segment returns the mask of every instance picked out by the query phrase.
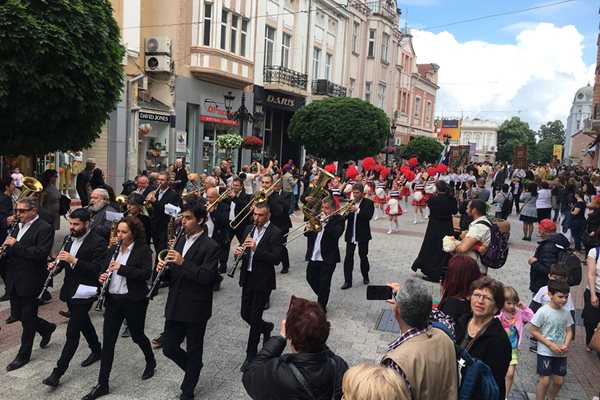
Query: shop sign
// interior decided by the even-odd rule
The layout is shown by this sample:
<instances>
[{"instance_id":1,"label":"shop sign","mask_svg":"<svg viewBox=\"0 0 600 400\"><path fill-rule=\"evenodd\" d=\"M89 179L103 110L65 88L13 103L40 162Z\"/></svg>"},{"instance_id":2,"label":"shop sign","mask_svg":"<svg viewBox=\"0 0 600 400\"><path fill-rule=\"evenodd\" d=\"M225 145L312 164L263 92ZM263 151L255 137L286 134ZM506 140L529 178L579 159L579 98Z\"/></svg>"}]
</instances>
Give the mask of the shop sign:
<instances>
[{"instance_id":1,"label":"shop sign","mask_svg":"<svg viewBox=\"0 0 600 400\"><path fill-rule=\"evenodd\" d=\"M227 112L223 105L219 105L216 101L210 98L205 98L203 102L203 107L201 111L202 115L200 115L200 121L209 122L220 124L231 125L237 126L240 123L236 120L232 120L227 117Z\"/></svg>"},{"instance_id":2,"label":"shop sign","mask_svg":"<svg viewBox=\"0 0 600 400\"><path fill-rule=\"evenodd\" d=\"M145 120L157 122L161 122L170 123L170 119L171 119L169 115L158 114L154 113L146 112L139 111L138 116L140 120Z\"/></svg>"},{"instance_id":3,"label":"shop sign","mask_svg":"<svg viewBox=\"0 0 600 400\"><path fill-rule=\"evenodd\" d=\"M294 111L298 109L304 105L305 101L303 97L294 96L290 96L275 92L268 91L264 91L264 98L265 106L268 107L290 111Z\"/></svg>"}]
</instances>

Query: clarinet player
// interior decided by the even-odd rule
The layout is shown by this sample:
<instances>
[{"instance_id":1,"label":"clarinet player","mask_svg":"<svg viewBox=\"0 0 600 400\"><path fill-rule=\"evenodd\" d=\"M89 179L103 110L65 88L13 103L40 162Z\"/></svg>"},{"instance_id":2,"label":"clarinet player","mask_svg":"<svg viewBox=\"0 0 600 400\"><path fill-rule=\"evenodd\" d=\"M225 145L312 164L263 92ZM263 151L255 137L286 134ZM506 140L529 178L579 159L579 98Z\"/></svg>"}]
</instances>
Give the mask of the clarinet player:
<instances>
[{"instance_id":1,"label":"clarinet player","mask_svg":"<svg viewBox=\"0 0 600 400\"><path fill-rule=\"evenodd\" d=\"M90 229L90 213L84 209L77 209L69 214L70 234L71 241L65 241L64 248L58 255L55 262L49 265L50 272L58 273L63 270L65 271L64 283L60 292L60 299L66 303L70 314L66 331L66 341L56 367L48 377L41 382L44 384L53 387L59 386L60 379L67 369L78 347L81 333L83 335L91 351L90 355L81 363L81 367L86 367L101 359L101 345L94 327L90 319L89 312L94 302L95 296L85 297L84 289L80 291L80 295L76 296L80 286L92 288L98 286L98 277L102 268L102 262L107 251L105 239Z\"/></svg>"},{"instance_id":2,"label":"clarinet player","mask_svg":"<svg viewBox=\"0 0 600 400\"><path fill-rule=\"evenodd\" d=\"M101 362L98 383L82 400L92 400L105 395L109 393L109 379L114 357L115 346L121 325L126 320L134 343L138 345L144 354L146 365L141 378L145 381L153 376L156 363L149 339L144 332L144 324L149 301L146 297L148 290L146 281L150 278L152 271L152 253L150 247L146 244L143 225L137 218L125 217L118 223L117 234L120 244L109 249L104 261L105 271L100 276L99 282L103 283L110 276L106 298L103 331L103 345L101 353ZM115 258L115 252L118 247L119 251Z\"/></svg>"}]
</instances>

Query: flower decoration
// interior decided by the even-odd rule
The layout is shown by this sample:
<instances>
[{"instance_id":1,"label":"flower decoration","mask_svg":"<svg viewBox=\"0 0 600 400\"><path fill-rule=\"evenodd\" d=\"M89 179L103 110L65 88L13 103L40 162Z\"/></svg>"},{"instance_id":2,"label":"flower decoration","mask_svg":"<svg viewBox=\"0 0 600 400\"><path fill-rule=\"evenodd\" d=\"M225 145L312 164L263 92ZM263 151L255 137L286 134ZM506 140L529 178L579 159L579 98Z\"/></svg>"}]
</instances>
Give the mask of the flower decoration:
<instances>
[{"instance_id":1,"label":"flower decoration","mask_svg":"<svg viewBox=\"0 0 600 400\"><path fill-rule=\"evenodd\" d=\"M232 134L224 134L217 137L217 144L220 149L229 150L239 148L242 144L242 137L238 134L230 133Z\"/></svg>"},{"instance_id":2,"label":"flower decoration","mask_svg":"<svg viewBox=\"0 0 600 400\"><path fill-rule=\"evenodd\" d=\"M241 147L245 149L258 150L262 149L263 144L263 140L259 137L255 136L245 136L242 140L242 142Z\"/></svg>"},{"instance_id":3,"label":"flower decoration","mask_svg":"<svg viewBox=\"0 0 600 400\"><path fill-rule=\"evenodd\" d=\"M394 154L396 151L396 147L392 145L388 145L390 146L386 146L381 149L381 153L388 154Z\"/></svg>"}]
</instances>

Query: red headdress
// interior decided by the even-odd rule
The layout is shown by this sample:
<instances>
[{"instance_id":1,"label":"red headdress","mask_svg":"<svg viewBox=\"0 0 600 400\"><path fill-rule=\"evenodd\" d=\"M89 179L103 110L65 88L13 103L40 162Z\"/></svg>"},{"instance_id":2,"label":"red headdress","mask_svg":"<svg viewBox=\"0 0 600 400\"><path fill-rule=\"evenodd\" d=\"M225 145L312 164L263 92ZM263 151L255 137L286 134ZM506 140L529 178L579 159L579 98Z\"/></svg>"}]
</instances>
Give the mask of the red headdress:
<instances>
[{"instance_id":1,"label":"red headdress","mask_svg":"<svg viewBox=\"0 0 600 400\"><path fill-rule=\"evenodd\" d=\"M448 169L447 165L443 164L438 164L436 167L437 171L441 174L444 174L447 170Z\"/></svg>"},{"instance_id":2,"label":"red headdress","mask_svg":"<svg viewBox=\"0 0 600 400\"><path fill-rule=\"evenodd\" d=\"M368 171L372 170L375 166L375 159L374 161L373 157L367 157L362 160L361 166L363 170Z\"/></svg>"},{"instance_id":3,"label":"red headdress","mask_svg":"<svg viewBox=\"0 0 600 400\"><path fill-rule=\"evenodd\" d=\"M389 176L390 172L388 169L389 168L382 167L381 171L380 172L380 177L385 179L386 178Z\"/></svg>"},{"instance_id":4,"label":"red headdress","mask_svg":"<svg viewBox=\"0 0 600 400\"><path fill-rule=\"evenodd\" d=\"M324 170L328 172L333 175L335 175L337 169L335 164L333 163L330 164L324 167Z\"/></svg>"},{"instance_id":5,"label":"red headdress","mask_svg":"<svg viewBox=\"0 0 600 400\"><path fill-rule=\"evenodd\" d=\"M409 166L414 167L418 165L418 161L416 157L413 157L408 160Z\"/></svg>"},{"instance_id":6,"label":"red headdress","mask_svg":"<svg viewBox=\"0 0 600 400\"><path fill-rule=\"evenodd\" d=\"M351 165L347 168L346 175L349 179L350 179L354 180L358 174L358 171L356 167L357 166Z\"/></svg>"},{"instance_id":7,"label":"red headdress","mask_svg":"<svg viewBox=\"0 0 600 400\"><path fill-rule=\"evenodd\" d=\"M437 173L438 172L436 168L434 167L428 167L427 170L427 174L430 176L435 176Z\"/></svg>"}]
</instances>

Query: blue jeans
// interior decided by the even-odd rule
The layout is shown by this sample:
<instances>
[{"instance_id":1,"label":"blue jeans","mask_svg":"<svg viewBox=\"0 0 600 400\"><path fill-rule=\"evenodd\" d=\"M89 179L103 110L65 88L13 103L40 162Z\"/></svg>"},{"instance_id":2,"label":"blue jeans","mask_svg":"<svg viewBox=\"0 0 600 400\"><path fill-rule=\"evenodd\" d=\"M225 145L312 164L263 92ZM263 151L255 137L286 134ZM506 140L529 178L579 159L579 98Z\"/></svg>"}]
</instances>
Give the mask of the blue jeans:
<instances>
[{"instance_id":1,"label":"blue jeans","mask_svg":"<svg viewBox=\"0 0 600 400\"><path fill-rule=\"evenodd\" d=\"M577 251L581 251L582 247L581 238L581 234L585 226L585 219L583 218L581 219L574 219L572 220L570 229L574 240L575 246L575 250Z\"/></svg>"}]
</instances>

